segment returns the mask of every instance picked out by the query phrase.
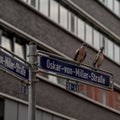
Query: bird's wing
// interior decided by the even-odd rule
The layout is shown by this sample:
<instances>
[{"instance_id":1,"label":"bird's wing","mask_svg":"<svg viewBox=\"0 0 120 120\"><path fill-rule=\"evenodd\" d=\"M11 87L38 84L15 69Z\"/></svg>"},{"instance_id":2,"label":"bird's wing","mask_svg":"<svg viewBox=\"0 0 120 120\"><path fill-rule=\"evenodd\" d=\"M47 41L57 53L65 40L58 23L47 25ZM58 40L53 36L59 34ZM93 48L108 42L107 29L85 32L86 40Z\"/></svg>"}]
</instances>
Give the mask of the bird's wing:
<instances>
[{"instance_id":1,"label":"bird's wing","mask_svg":"<svg viewBox=\"0 0 120 120\"><path fill-rule=\"evenodd\" d=\"M83 61L86 57L87 53L86 51L83 59Z\"/></svg>"},{"instance_id":2,"label":"bird's wing","mask_svg":"<svg viewBox=\"0 0 120 120\"><path fill-rule=\"evenodd\" d=\"M97 62L99 58L99 54L95 54L97 55L95 56L93 61L93 65L94 67Z\"/></svg>"},{"instance_id":3,"label":"bird's wing","mask_svg":"<svg viewBox=\"0 0 120 120\"><path fill-rule=\"evenodd\" d=\"M74 60L77 60L77 57L79 53L79 49L77 49L75 53Z\"/></svg>"},{"instance_id":4,"label":"bird's wing","mask_svg":"<svg viewBox=\"0 0 120 120\"><path fill-rule=\"evenodd\" d=\"M103 54L102 53L99 57L98 66L99 67L102 65L104 58Z\"/></svg>"}]
</instances>

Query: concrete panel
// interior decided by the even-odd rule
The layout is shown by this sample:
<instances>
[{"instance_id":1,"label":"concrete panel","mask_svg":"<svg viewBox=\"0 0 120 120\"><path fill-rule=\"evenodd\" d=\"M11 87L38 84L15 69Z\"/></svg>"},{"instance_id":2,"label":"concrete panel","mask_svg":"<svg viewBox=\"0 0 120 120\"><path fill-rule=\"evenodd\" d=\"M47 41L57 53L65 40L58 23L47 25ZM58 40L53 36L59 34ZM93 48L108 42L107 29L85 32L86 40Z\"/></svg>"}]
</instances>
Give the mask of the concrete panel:
<instances>
[{"instance_id":1,"label":"concrete panel","mask_svg":"<svg viewBox=\"0 0 120 120\"><path fill-rule=\"evenodd\" d=\"M17 116L18 114L17 111L18 113L17 103L11 100L5 99L5 120L17 120Z\"/></svg>"},{"instance_id":2,"label":"concrete panel","mask_svg":"<svg viewBox=\"0 0 120 120\"><path fill-rule=\"evenodd\" d=\"M36 113L36 120L42 120L42 111L41 110L37 110Z\"/></svg>"},{"instance_id":3,"label":"concrete panel","mask_svg":"<svg viewBox=\"0 0 120 120\"><path fill-rule=\"evenodd\" d=\"M27 110L27 106L19 103L18 106L19 110L18 108L18 120L27 120L27 114L28 114Z\"/></svg>"},{"instance_id":4,"label":"concrete panel","mask_svg":"<svg viewBox=\"0 0 120 120\"><path fill-rule=\"evenodd\" d=\"M56 116L53 116L53 120L65 120Z\"/></svg>"},{"instance_id":5,"label":"concrete panel","mask_svg":"<svg viewBox=\"0 0 120 120\"><path fill-rule=\"evenodd\" d=\"M44 112L42 112L42 120L52 120L52 115L48 113Z\"/></svg>"}]
</instances>

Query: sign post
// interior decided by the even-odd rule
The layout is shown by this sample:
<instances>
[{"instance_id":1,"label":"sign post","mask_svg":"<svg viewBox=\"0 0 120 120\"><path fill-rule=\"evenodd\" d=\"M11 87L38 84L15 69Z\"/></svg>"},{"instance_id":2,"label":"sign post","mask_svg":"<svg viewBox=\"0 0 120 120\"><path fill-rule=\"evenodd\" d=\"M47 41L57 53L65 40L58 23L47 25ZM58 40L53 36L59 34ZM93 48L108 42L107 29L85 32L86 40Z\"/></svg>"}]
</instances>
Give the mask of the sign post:
<instances>
[{"instance_id":1,"label":"sign post","mask_svg":"<svg viewBox=\"0 0 120 120\"><path fill-rule=\"evenodd\" d=\"M28 98L28 120L35 120L35 114L36 106L35 108L36 104L35 90L35 86L36 82L35 84L36 78L36 71L37 67L36 69L37 60L36 51L36 47L35 43L31 42L33 43L30 43L29 48L29 62L31 65L31 70L29 80L29 91L28 95L29 93Z\"/></svg>"}]
</instances>

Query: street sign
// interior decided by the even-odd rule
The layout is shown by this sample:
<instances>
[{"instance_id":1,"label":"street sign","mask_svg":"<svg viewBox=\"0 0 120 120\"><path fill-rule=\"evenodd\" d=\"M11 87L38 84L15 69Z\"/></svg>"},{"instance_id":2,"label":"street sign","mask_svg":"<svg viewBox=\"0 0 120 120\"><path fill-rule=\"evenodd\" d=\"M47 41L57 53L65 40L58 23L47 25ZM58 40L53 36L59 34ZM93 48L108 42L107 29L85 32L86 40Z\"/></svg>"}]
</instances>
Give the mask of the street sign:
<instances>
[{"instance_id":1,"label":"street sign","mask_svg":"<svg viewBox=\"0 0 120 120\"><path fill-rule=\"evenodd\" d=\"M75 83L74 81L74 83L70 81L66 81L66 89L69 90L77 92L79 91L79 87L78 83Z\"/></svg>"},{"instance_id":2,"label":"street sign","mask_svg":"<svg viewBox=\"0 0 120 120\"><path fill-rule=\"evenodd\" d=\"M0 51L0 68L1 66L4 70L5 69L15 75L16 75L21 78L26 79L28 80L29 78L29 67L23 63L21 62L19 62L21 61L7 54L6 52Z\"/></svg>"},{"instance_id":3,"label":"street sign","mask_svg":"<svg viewBox=\"0 0 120 120\"><path fill-rule=\"evenodd\" d=\"M44 70L50 71L58 74L64 76L78 80L80 82L86 83L88 84L95 85L106 88L110 88L111 87L110 76L110 75L96 71L89 68L86 68L82 66L79 67L75 65L65 62L64 61L49 57L43 56L41 56L40 59L40 68Z\"/></svg>"}]
</instances>

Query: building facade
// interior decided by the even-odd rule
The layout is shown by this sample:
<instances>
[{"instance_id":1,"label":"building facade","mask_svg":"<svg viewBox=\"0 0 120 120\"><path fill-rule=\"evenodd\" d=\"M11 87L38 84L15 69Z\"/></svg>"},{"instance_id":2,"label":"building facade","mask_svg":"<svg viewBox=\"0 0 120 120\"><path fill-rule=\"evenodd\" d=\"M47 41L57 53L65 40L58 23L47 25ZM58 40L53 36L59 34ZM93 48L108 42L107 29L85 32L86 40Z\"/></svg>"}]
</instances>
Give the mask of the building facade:
<instances>
[{"instance_id":1,"label":"building facade","mask_svg":"<svg viewBox=\"0 0 120 120\"><path fill-rule=\"evenodd\" d=\"M95 55L101 46L105 47L104 53L105 59L101 67L101 69L108 72L113 74L113 89L109 90L82 83L77 83L78 87L78 92L66 89L67 80L62 78L51 75L50 72L46 73L37 73L37 77L38 81L36 84L36 120L91 120L106 120L107 116L111 120L118 120L120 117L120 28L120 0L4 0L0 2L0 40L1 50L5 49L4 48L18 56L24 60L28 61L29 49L29 43L32 41L37 44L37 50L40 50L55 54L65 58L69 60L73 60L74 55L77 48L84 42L88 44L87 51L87 56L83 63L91 68L93 59ZM21 81L13 75L10 75L8 71L1 68L0 71L0 120L27 120L28 93L28 85ZM0 59L0 67L2 63L2 56ZM7 52L7 54L11 56L11 54ZM16 58L15 55L11 57Z\"/></svg>"}]
</instances>

